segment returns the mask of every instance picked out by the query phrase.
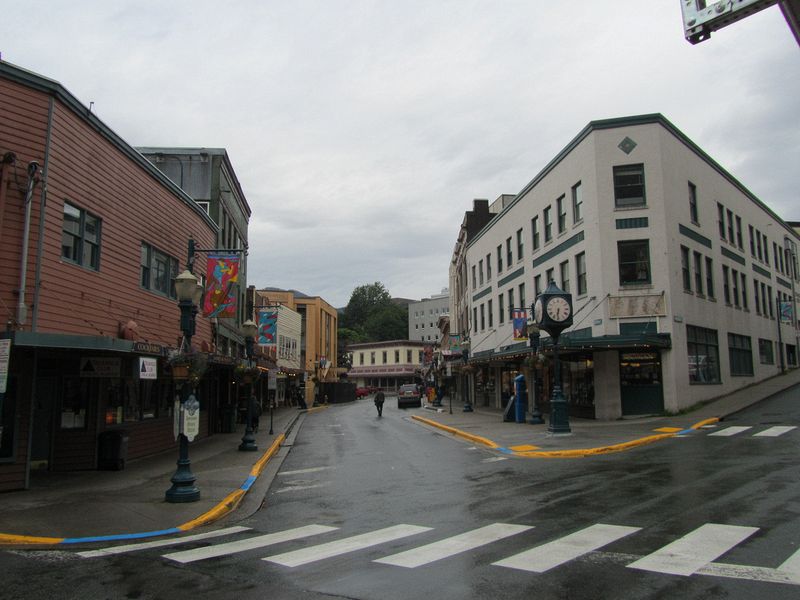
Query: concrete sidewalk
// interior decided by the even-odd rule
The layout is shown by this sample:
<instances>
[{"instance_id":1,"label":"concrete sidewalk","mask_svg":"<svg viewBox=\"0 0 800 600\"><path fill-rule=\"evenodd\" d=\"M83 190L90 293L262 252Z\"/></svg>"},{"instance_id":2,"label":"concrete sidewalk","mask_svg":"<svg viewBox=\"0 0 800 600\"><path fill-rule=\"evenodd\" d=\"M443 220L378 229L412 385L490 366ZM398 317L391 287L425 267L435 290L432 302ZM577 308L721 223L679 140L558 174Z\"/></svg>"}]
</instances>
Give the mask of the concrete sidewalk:
<instances>
[{"instance_id":1,"label":"concrete sidewalk","mask_svg":"<svg viewBox=\"0 0 800 600\"><path fill-rule=\"evenodd\" d=\"M238 451L244 426L233 434L217 434L190 444L191 468L202 497L196 502L180 504L165 503L164 494L171 484L170 479L176 469L177 450L129 462L123 471L86 471L67 473L33 473L30 490L0 494L0 544L13 546L48 545L88 545L182 533L210 523L220 526L237 521L257 512L300 426L309 413L336 409L335 405L302 411L291 408L277 409L273 415L273 435L269 436L269 416L262 414L256 452ZM462 404L454 402L452 415L446 401L440 412L420 409L409 413L415 423L441 433L484 445L500 453L524 457L577 457L625 450L647 443L655 443L701 423L719 420L781 391L800 385L800 368L750 387L745 388L680 416L618 420L611 422L571 419L571 435L548 435L546 425L504 423L500 411L481 409L464 414Z\"/></svg>"},{"instance_id":2,"label":"concrete sidewalk","mask_svg":"<svg viewBox=\"0 0 800 600\"><path fill-rule=\"evenodd\" d=\"M240 425L236 433L214 435L189 444L189 457L201 498L196 502L171 504L164 501L164 494L171 485L170 479L176 470L177 450L131 461L120 471L85 471L64 473L32 472L30 489L0 494L0 544L78 544L91 541L109 541L149 537L190 530L205 523L222 520L235 509L237 518L242 518L258 510L281 459L289 449L284 445L287 436L294 436L307 412L292 408L281 408L273 411L273 436L269 435L269 414L262 415L259 430L255 435L257 451L238 451L245 426Z\"/></svg>"},{"instance_id":3,"label":"concrete sidewalk","mask_svg":"<svg viewBox=\"0 0 800 600\"><path fill-rule=\"evenodd\" d=\"M454 402L451 415L447 400L435 411L429 406L413 418L423 426L429 426L446 434L451 434L468 442L484 446L500 453L529 458L570 458L596 455L627 450L634 447L657 442L685 431L715 422L782 391L800 384L800 368L755 385L741 389L680 415L637 418L607 421L570 418L571 435L553 435L547 433L548 419L545 415L545 424L515 423L503 422L502 411L479 407L475 412L463 412L463 404Z\"/></svg>"}]
</instances>

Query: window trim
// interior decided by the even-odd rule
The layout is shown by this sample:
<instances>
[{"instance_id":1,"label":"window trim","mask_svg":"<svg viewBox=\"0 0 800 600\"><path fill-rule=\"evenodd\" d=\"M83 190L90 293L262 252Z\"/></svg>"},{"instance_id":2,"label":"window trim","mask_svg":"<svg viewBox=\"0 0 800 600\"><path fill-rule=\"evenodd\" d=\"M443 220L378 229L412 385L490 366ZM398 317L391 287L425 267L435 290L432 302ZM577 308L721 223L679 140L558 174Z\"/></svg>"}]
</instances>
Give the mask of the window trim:
<instances>
[{"instance_id":1,"label":"window trim","mask_svg":"<svg viewBox=\"0 0 800 600\"><path fill-rule=\"evenodd\" d=\"M615 209L643 208L641 207L647 207L645 174L644 163L632 163L634 164L619 165L613 166L613 192ZM640 182L634 184L628 183L623 183L619 181L623 176L631 176L640 174ZM641 186L641 196L634 196L628 199L621 193Z\"/></svg>"},{"instance_id":2,"label":"window trim","mask_svg":"<svg viewBox=\"0 0 800 600\"><path fill-rule=\"evenodd\" d=\"M62 217L61 260L99 273L101 260L102 218L78 206L74 203L65 199L62 209ZM68 230L66 226L67 222L68 208L77 213L77 233ZM91 217L95 222L96 231L95 235L96 241L92 242L87 239L86 226L87 217ZM72 258L64 254L64 236L71 236L73 243L71 247L78 258ZM96 248L93 261L91 248ZM74 219L75 215L71 215Z\"/></svg>"}]
</instances>

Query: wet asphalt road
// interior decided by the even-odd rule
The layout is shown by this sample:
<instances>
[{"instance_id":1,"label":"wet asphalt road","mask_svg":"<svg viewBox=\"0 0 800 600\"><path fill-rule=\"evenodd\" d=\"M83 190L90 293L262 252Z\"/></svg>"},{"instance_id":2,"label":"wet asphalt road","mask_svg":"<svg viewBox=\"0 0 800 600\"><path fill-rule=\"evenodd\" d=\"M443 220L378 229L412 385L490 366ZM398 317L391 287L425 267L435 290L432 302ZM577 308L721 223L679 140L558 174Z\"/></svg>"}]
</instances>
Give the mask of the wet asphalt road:
<instances>
[{"instance_id":1,"label":"wet asphalt road","mask_svg":"<svg viewBox=\"0 0 800 600\"><path fill-rule=\"evenodd\" d=\"M775 569L800 549L800 428L775 438L752 435L773 426L800 424L800 397L792 390L729 419L719 427L618 454L582 459L523 459L501 456L419 426L389 398L381 420L369 399L308 415L271 487L262 510L241 523L253 531L170 549L148 550L101 559L81 559L69 552L0 552L7 583L0 597L103 598L343 598L372 599L567 598L572 599L637 598L797 598L800 585L770 582ZM752 529L746 538L732 544L715 562L733 566L725 578L720 567L710 574L677 575L627 566L710 524ZM600 524L630 528L622 538L539 573L491 564ZM412 568L374 562L403 551L421 552L420 547L498 523L530 527L488 544ZM183 564L162 557L168 552L211 546L314 524L333 529L309 537ZM369 533L406 524L418 527L410 535L330 557L285 555L344 539L372 544ZM732 437L708 435L729 426L752 427ZM703 547L711 532L687 545ZM564 551L554 548L545 553L549 559ZM794 566L800 584L800 553ZM292 559L309 562L288 567Z\"/></svg>"}]
</instances>

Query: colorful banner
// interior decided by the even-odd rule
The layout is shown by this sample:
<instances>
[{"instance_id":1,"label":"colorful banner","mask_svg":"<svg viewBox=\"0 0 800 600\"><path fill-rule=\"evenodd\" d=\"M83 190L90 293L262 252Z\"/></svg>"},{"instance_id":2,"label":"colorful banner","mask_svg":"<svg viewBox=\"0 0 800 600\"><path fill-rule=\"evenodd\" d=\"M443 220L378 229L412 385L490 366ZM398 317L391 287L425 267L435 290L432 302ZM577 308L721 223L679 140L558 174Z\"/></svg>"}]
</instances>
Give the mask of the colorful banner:
<instances>
[{"instance_id":1,"label":"colorful banner","mask_svg":"<svg viewBox=\"0 0 800 600\"><path fill-rule=\"evenodd\" d=\"M258 334L257 343L262 346L273 347L277 345L277 324L278 314L276 310L272 309L260 309L258 312Z\"/></svg>"},{"instance_id":2,"label":"colorful banner","mask_svg":"<svg viewBox=\"0 0 800 600\"><path fill-rule=\"evenodd\" d=\"M780 302L780 315L782 323L793 323L793 309L792 302Z\"/></svg>"},{"instance_id":3,"label":"colorful banner","mask_svg":"<svg viewBox=\"0 0 800 600\"><path fill-rule=\"evenodd\" d=\"M206 317L233 318L237 313L237 298L239 263L240 259L238 255L232 254L217 254L208 256L207 261L205 300L204 301L203 312Z\"/></svg>"},{"instance_id":4,"label":"colorful banner","mask_svg":"<svg viewBox=\"0 0 800 600\"><path fill-rule=\"evenodd\" d=\"M524 341L528 339L527 330L527 313L525 309L512 309L513 337L514 341Z\"/></svg>"}]
</instances>

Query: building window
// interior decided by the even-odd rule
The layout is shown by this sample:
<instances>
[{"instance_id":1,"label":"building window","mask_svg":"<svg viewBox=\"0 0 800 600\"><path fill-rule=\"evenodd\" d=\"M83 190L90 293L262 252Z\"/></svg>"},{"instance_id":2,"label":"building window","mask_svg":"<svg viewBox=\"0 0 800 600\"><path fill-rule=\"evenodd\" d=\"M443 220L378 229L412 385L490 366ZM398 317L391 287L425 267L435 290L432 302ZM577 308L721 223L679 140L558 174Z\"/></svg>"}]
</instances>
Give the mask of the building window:
<instances>
[{"instance_id":1,"label":"building window","mask_svg":"<svg viewBox=\"0 0 800 600\"><path fill-rule=\"evenodd\" d=\"M643 284L647 284L651 283L649 252L649 244L647 240L636 240L634 241L622 241L618 242L618 254L620 285Z\"/></svg>"},{"instance_id":2,"label":"building window","mask_svg":"<svg viewBox=\"0 0 800 600\"><path fill-rule=\"evenodd\" d=\"M532 247L533 251L537 251L540 245L540 240L538 228L538 224L539 216L534 216L531 221L532 241Z\"/></svg>"},{"instance_id":3,"label":"building window","mask_svg":"<svg viewBox=\"0 0 800 600\"><path fill-rule=\"evenodd\" d=\"M505 311L504 302L504 296L501 292L498 296L499 308L498 316L498 320L500 324L504 323L505 316L504 311Z\"/></svg>"},{"instance_id":4,"label":"building window","mask_svg":"<svg viewBox=\"0 0 800 600\"><path fill-rule=\"evenodd\" d=\"M586 267L585 252L581 252L576 257L576 266L577 288L577 292L578 296L586 294L588 289Z\"/></svg>"},{"instance_id":5,"label":"building window","mask_svg":"<svg viewBox=\"0 0 800 600\"><path fill-rule=\"evenodd\" d=\"M474 331L478 331L478 320L477 311L478 311L477 307L473 307L473 327Z\"/></svg>"},{"instance_id":6,"label":"building window","mask_svg":"<svg viewBox=\"0 0 800 600\"><path fill-rule=\"evenodd\" d=\"M497 249L497 272L500 273L503 271L502 245L498 245L496 251Z\"/></svg>"},{"instance_id":7,"label":"building window","mask_svg":"<svg viewBox=\"0 0 800 600\"><path fill-rule=\"evenodd\" d=\"M487 282L492 280L491 279L492 275L491 262L491 256L487 253L486 260L486 278ZM438 310L437 308L437 312L438 314Z\"/></svg>"},{"instance_id":8,"label":"building window","mask_svg":"<svg viewBox=\"0 0 800 600\"><path fill-rule=\"evenodd\" d=\"M510 236L506 241L506 254L507 254L506 258L507 266L510 268L513 263L512 241Z\"/></svg>"},{"instance_id":9,"label":"building window","mask_svg":"<svg viewBox=\"0 0 800 600\"><path fill-rule=\"evenodd\" d=\"M724 300L726 304L731 304L730 290L729 277L729 268L723 265L722 269L723 275L723 294Z\"/></svg>"},{"instance_id":10,"label":"building window","mask_svg":"<svg viewBox=\"0 0 800 600\"><path fill-rule=\"evenodd\" d=\"M708 257L705 258L706 272L706 293L709 298L715 298L715 294L713 278L713 260Z\"/></svg>"},{"instance_id":11,"label":"building window","mask_svg":"<svg viewBox=\"0 0 800 600\"><path fill-rule=\"evenodd\" d=\"M728 235L728 240L731 244L735 244L734 233L733 212L728 209L727 212L728 223L727 227Z\"/></svg>"},{"instance_id":12,"label":"building window","mask_svg":"<svg viewBox=\"0 0 800 600\"><path fill-rule=\"evenodd\" d=\"M718 225L719 235L721 239L725 239L725 210L723 205L719 202L717 203L718 213Z\"/></svg>"},{"instance_id":13,"label":"building window","mask_svg":"<svg viewBox=\"0 0 800 600\"><path fill-rule=\"evenodd\" d=\"M733 302L734 306L738 308L740 306L739 297L739 287L738 280L739 282L738 272L734 269L731 270L732 292Z\"/></svg>"},{"instance_id":14,"label":"building window","mask_svg":"<svg viewBox=\"0 0 800 600\"><path fill-rule=\"evenodd\" d=\"M646 206L644 174L644 168L643 164L638 164L634 165L617 166L613 168L615 205L617 208L638 207Z\"/></svg>"},{"instance_id":15,"label":"building window","mask_svg":"<svg viewBox=\"0 0 800 600\"><path fill-rule=\"evenodd\" d=\"M771 340L763 339L758 339L759 349L759 355L760 363L763 364L773 365L774 361L773 344Z\"/></svg>"},{"instance_id":16,"label":"building window","mask_svg":"<svg viewBox=\"0 0 800 600\"><path fill-rule=\"evenodd\" d=\"M554 282L554 268L550 268L546 270L545 278L546 280L545 282L548 286L550 282Z\"/></svg>"},{"instance_id":17,"label":"building window","mask_svg":"<svg viewBox=\"0 0 800 600\"><path fill-rule=\"evenodd\" d=\"M720 383L718 344L716 330L687 325L687 344L689 379L691 384Z\"/></svg>"},{"instance_id":18,"label":"building window","mask_svg":"<svg viewBox=\"0 0 800 600\"><path fill-rule=\"evenodd\" d=\"M753 368L751 344L751 338L748 336L744 336L731 333L728 333L728 345L731 376L753 376Z\"/></svg>"},{"instance_id":19,"label":"building window","mask_svg":"<svg viewBox=\"0 0 800 600\"><path fill-rule=\"evenodd\" d=\"M541 284L541 275L536 275L534 278L534 300L540 295L542 291Z\"/></svg>"},{"instance_id":20,"label":"building window","mask_svg":"<svg viewBox=\"0 0 800 600\"><path fill-rule=\"evenodd\" d=\"M748 225L749 235L749 240L750 246L751 256L755 257L756 255L755 250L755 246L754 229L752 225Z\"/></svg>"},{"instance_id":21,"label":"building window","mask_svg":"<svg viewBox=\"0 0 800 600\"><path fill-rule=\"evenodd\" d=\"M681 258L681 263L683 287L684 291L691 291L691 279L690 272L689 253L689 249L684 246L680 246Z\"/></svg>"},{"instance_id":22,"label":"building window","mask_svg":"<svg viewBox=\"0 0 800 600\"><path fill-rule=\"evenodd\" d=\"M556 200L557 214L557 225L559 233L563 233L566 228L566 209L564 205L565 197L561 196Z\"/></svg>"},{"instance_id":23,"label":"building window","mask_svg":"<svg viewBox=\"0 0 800 600\"><path fill-rule=\"evenodd\" d=\"M407 350L406 353L406 362L409 364L413 363L412 362L412 350Z\"/></svg>"},{"instance_id":24,"label":"building window","mask_svg":"<svg viewBox=\"0 0 800 600\"><path fill-rule=\"evenodd\" d=\"M508 310L512 312L515 307L514 300L514 292L513 288L508 290Z\"/></svg>"},{"instance_id":25,"label":"building window","mask_svg":"<svg viewBox=\"0 0 800 600\"><path fill-rule=\"evenodd\" d=\"M387 351L382 351L382 364L388 364L387 353Z\"/></svg>"},{"instance_id":26,"label":"building window","mask_svg":"<svg viewBox=\"0 0 800 600\"><path fill-rule=\"evenodd\" d=\"M579 222L583 219L582 210L582 187L581 182L577 182L572 188L573 223L574 224Z\"/></svg>"},{"instance_id":27,"label":"building window","mask_svg":"<svg viewBox=\"0 0 800 600\"><path fill-rule=\"evenodd\" d=\"M101 227L101 220L87 212L70 204L65 201L63 209L62 242L61 257L67 261L96 271L99 270L99 262Z\"/></svg>"},{"instance_id":28,"label":"building window","mask_svg":"<svg viewBox=\"0 0 800 600\"><path fill-rule=\"evenodd\" d=\"M754 281L754 286L753 284L754 292L755 308L756 314L761 314L761 307L759 291L759 283L756 281Z\"/></svg>"},{"instance_id":29,"label":"building window","mask_svg":"<svg viewBox=\"0 0 800 600\"><path fill-rule=\"evenodd\" d=\"M741 301L743 310L748 310L747 288L746 283L746 277L744 273L740 273L741 293Z\"/></svg>"},{"instance_id":30,"label":"building window","mask_svg":"<svg viewBox=\"0 0 800 600\"><path fill-rule=\"evenodd\" d=\"M738 215L735 217L736 227L736 235L737 245L739 249L743 250L742 222L740 217Z\"/></svg>"},{"instance_id":31,"label":"building window","mask_svg":"<svg viewBox=\"0 0 800 600\"><path fill-rule=\"evenodd\" d=\"M569 267L569 261L564 261L559 264L560 271L561 285L561 289L566 292L570 292Z\"/></svg>"},{"instance_id":32,"label":"building window","mask_svg":"<svg viewBox=\"0 0 800 600\"><path fill-rule=\"evenodd\" d=\"M525 307L525 283L521 283L518 288L519 294L519 307L524 309Z\"/></svg>"},{"instance_id":33,"label":"building window","mask_svg":"<svg viewBox=\"0 0 800 600\"><path fill-rule=\"evenodd\" d=\"M374 351L372 352L370 352L370 363L371 365L375 365L376 356Z\"/></svg>"},{"instance_id":34,"label":"building window","mask_svg":"<svg viewBox=\"0 0 800 600\"><path fill-rule=\"evenodd\" d=\"M140 284L142 288L176 299L176 293L174 287L174 280L178 273L178 260L143 242L141 246L140 271Z\"/></svg>"},{"instance_id":35,"label":"building window","mask_svg":"<svg viewBox=\"0 0 800 600\"><path fill-rule=\"evenodd\" d=\"M774 302L772 301L773 295L772 287L767 285L767 298L770 300L767 304L769 308L769 316L771 319L774 318Z\"/></svg>"},{"instance_id":36,"label":"building window","mask_svg":"<svg viewBox=\"0 0 800 600\"><path fill-rule=\"evenodd\" d=\"M486 329L485 320L485 305L481 304L479 308L480 308L480 325L481 331L482 331Z\"/></svg>"},{"instance_id":37,"label":"building window","mask_svg":"<svg viewBox=\"0 0 800 600\"><path fill-rule=\"evenodd\" d=\"M552 238L552 233L551 206L549 206L544 209L543 213L544 231L544 237L545 243L549 242Z\"/></svg>"},{"instance_id":38,"label":"building window","mask_svg":"<svg viewBox=\"0 0 800 600\"><path fill-rule=\"evenodd\" d=\"M479 262L478 267L479 285L483 285L484 281L483 261L482 258Z\"/></svg>"},{"instance_id":39,"label":"building window","mask_svg":"<svg viewBox=\"0 0 800 600\"><path fill-rule=\"evenodd\" d=\"M763 250L763 254L764 262L768 265L770 264L769 255L769 244L768 239L766 235L762 235Z\"/></svg>"},{"instance_id":40,"label":"building window","mask_svg":"<svg viewBox=\"0 0 800 600\"><path fill-rule=\"evenodd\" d=\"M493 302L490 298L487 303L488 321L488 327L491 328L493 327Z\"/></svg>"},{"instance_id":41,"label":"building window","mask_svg":"<svg viewBox=\"0 0 800 600\"><path fill-rule=\"evenodd\" d=\"M696 187L693 183L689 182L688 185L690 218L693 223L699 224L698 212L697 199L697 191Z\"/></svg>"},{"instance_id":42,"label":"building window","mask_svg":"<svg viewBox=\"0 0 800 600\"><path fill-rule=\"evenodd\" d=\"M399 364L400 362L400 352L399 350L395 350L394 353L394 360L395 364Z\"/></svg>"},{"instance_id":43,"label":"building window","mask_svg":"<svg viewBox=\"0 0 800 600\"><path fill-rule=\"evenodd\" d=\"M702 255L698 252L693 252L694 264L695 291L698 295L703 293L702 263Z\"/></svg>"},{"instance_id":44,"label":"building window","mask_svg":"<svg viewBox=\"0 0 800 600\"><path fill-rule=\"evenodd\" d=\"M472 265L472 288L475 289L477 288L477 284L476 267L475 265Z\"/></svg>"},{"instance_id":45,"label":"building window","mask_svg":"<svg viewBox=\"0 0 800 600\"><path fill-rule=\"evenodd\" d=\"M519 229L516 233L517 247L517 260L520 261L523 259L524 247L523 234L523 230Z\"/></svg>"},{"instance_id":46,"label":"building window","mask_svg":"<svg viewBox=\"0 0 800 600\"><path fill-rule=\"evenodd\" d=\"M761 240L761 234L759 230L756 230L756 238L757 254L759 261L762 261L763 259Z\"/></svg>"},{"instance_id":47,"label":"building window","mask_svg":"<svg viewBox=\"0 0 800 600\"><path fill-rule=\"evenodd\" d=\"M365 353L361 352L359 354L359 365L363 365L365 364L364 359L364 354Z\"/></svg>"}]
</instances>

